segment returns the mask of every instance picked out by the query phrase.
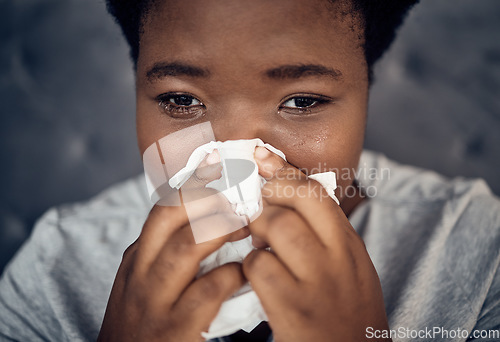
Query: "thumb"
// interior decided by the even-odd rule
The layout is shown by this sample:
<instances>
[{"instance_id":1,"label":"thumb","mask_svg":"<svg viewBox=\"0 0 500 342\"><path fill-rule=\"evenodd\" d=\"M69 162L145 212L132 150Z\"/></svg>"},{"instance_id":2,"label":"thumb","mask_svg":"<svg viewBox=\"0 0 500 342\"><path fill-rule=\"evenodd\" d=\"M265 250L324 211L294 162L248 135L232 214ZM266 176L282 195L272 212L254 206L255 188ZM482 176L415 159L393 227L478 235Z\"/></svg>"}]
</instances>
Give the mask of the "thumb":
<instances>
[{"instance_id":1,"label":"thumb","mask_svg":"<svg viewBox=\"0 0 500 342\"><path fill-rule=\"evenodd\" d=\"M290 179L306 179L307 177L303 172L294 166L290 164L278 155L270 151L264 147L257 147L254 154L254 157L259 169L259 174L263 177L268 181L273 178L278 178L288 176L293 178Z\"/></svg>"},{"instance_id":2,"label":"thumb","mask_svg":"<svg viewBox=\"0 0 500 342\"><path fill-rule=\"evenodd\" d=\"M259 170L259 174L267 180L272 179L277 172L289 164L284 160L284 159L264 147L257 147L254 153L254 157L257 164Z\"/></svg>"}]
</instances>

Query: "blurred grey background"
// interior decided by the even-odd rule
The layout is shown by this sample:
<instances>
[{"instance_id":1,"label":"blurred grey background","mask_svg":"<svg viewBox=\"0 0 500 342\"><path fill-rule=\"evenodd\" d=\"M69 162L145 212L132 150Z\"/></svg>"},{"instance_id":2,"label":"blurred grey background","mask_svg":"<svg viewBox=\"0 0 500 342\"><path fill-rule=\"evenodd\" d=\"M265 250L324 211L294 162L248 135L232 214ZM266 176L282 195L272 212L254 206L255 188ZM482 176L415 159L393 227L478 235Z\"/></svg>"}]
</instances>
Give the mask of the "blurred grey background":
<instances>
[{"instance_id":1,"label":"blurred grey background","mask_svg":"<svg viewBox=\"0 0 500 342\"><path fill-rule=\"evenodd\" d=\"M0 0L0 99L1 107L0 130L0 271L27 237L36 219L48 208L62 203L86 199L113 183L141 173L142 167L135 140L134 114L135 110L133 75L127 47L117 27L106 13L103 0ZM486 179L496 194L500 194L500 24L500 0L423 0L410 15L391 50L376 67L376 82L372 89L366 147L383 152L393 159L435 170L449 176L481 177Z\"/></svg>"}]
</instances>

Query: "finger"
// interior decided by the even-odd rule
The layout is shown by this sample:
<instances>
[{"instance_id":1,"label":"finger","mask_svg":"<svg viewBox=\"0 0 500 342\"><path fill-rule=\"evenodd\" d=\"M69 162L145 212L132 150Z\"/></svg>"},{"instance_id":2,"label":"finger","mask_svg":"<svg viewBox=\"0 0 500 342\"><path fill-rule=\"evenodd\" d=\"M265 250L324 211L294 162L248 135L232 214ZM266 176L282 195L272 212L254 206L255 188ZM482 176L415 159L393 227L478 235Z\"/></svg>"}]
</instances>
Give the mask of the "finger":
<instances>
[{"instance_id":1,"label":"finger","mask_svg":"<svg viewBox=\"0 0 500 342\"><path fill-rule=\"evenodd\" d=\"M198 272L200 263L202 260L219 248L230 239L231 235L219 236L203 243L196 243L193 234L191 224L185 226L174 234L164 245L155 261L151 265L148 275L152 282L151 287L157 289L158 296L155 299L167 304L171 304L175 302L180 295L194 278ZM207 217L201 218L199 224L203 226L212 227L216 227L219 231L221 226L234 224L224 213Z\"/></svg>"},{"instance_id":2,"label":"finger","mask_svg":"<svg viewBox=\"0 0 500 342\"><path fill-rule=\"evenodd\" d=\"M172 207L154 206L150 212L139 237L138 243L137 259L140 265L147 267L151 264L168 239L179 229L191 221L195 221L201 217L205 217L219 213L232 213L232 209L224 196L212 189L204 189L203 191L210 191L211 195L200 200L191 202L188 205L189 210L187 212L185 206Z\"/></svg>"},{"instance_id":3,"label":"finger","mask_svg":"<svg viewBox=\"0 0 500 342\"><path fill-rule=\"evenodd\" d=\"M172 308L173 317L181 321L189 322L190 328L199 331L208 331L209 326L219 311L221 304L245 284L246 280L243 275L240 263L229 263L213 270L204 275L192 283L186 290Z\"/></svg>"},{"instance_id":4,"label":"finger","mask_svg":"<svg viewBox=\"0 0 500 342\"><path fill-rule=\"evenodd\" d=\"M176 180L173 189L170 185L170 181L163 184L154 191L159 198L156 204L162 206L179 206L180 202L179 199L182 194L184 198L186 194L192 190L200 190L199 194L196 198L202 198L208 196L215 191L211 189L206 189L207 184L221 177L222 167L217 151L214 152L206 156L196 168L194 171L191 171L181 175L175 175ZM188 176L186 182L177 184L186 176ZM182 184L182 185L179 190L178 185Z\"/></svg>"},{"instance_id":5,"label":"finger","mask_svg":"<svg viewBox=\"0 0 500 342\"><path fill-rule=\"evenodd\" d=\"M196 177L201 180L212 181L221 177L222 165L219 153L216 149L214 151L206 156L195 171Z\"/></svg>"},{"instance_id":6,"label":"finger","mask_svg":"<svg viewBox=\"0 0 500 342\"><path fill-rule=\"evenodd\" d=\"M299 170L286 162L281 158L266 150L260 150L260 152L255 154L256 161L260 169L265 170L266 176L273 175L264 186L262 190L262 195L266 202L270 204L290 207L296 209L307 222L325 244L329 245L336 242L339 236L346 233L345 226L351 228L347 233L350 234L355 233L341 209L329 196L326 191L319 182L307 178L307 176Z\"/></svg>"},{"instance_id":7,"label":"finger","mask_svg":"<svg viewBox=\"0 0 500 342\"><path fill-rule=\"evenodd\" d=\"M328 195L326 191L319 182L312 180L293 179L293 171L288 168L284 168L281 172L286 173L291 172L286 176L280 176L272 179L265 184L262 190L262 195L268 205L274 205L287 207L296 210L312 229L324 245L329 246L337 246L342 243L344 236L357 235L342 210Z\"/></svg>"},{"instance_id":8,"label":"finger","mask_svg":"<svg viewBox=\"0 0 500 342\"><path fill-rule=\"evenodd\" d=\"M265 250L254 250L243 260L243 273L260 299L266 313L272 315L275 311L282 312L289 306L290 299L294 297L294 291L297 285L297 281L288 271L278 258L270 252Z\"/></svg>"},{"instance_id":9,"label":"finger","mask_svg":"<svg viewBox=\"0 0 500 342\"><path fill-rule=\"evenodd\" d=\"M190 224L194 239L197 244L212 240L234 232L247 225L247 217L238 215L233 212L225 212L223 213L219 213L194 220L190 220Z\"/></svg>"},{"instance_id":10,"label":"finger","mask_svg":"<svg viewBox=\"0 0 500 342\"><path fill-rule=\"evenodd\" d=\"M267 180L272 178L276 172L278 170L285 166L287 163L284 159L277 155L273 153L264 147L258 147L255 149L254 156L259 170L259 174Z\"/></svg>"},{"instance_id":11,"label":"finger","mask_svg":"<svg viewBox=\"0 0 500 342\"><path fill-rule=\"evenodd\" d=\"M198 218L216 213L224 212L226 213L233 212L231 204L223 194L215 189L207 188L200 189L191 189L182 191L182 201L187 211L190 221Z\"/></svg>"},{"instance_id":12,"label":"finger","mask_svg":"<svg viewBox=\"0 0 500 342\"><path fill-rule=\"evenodd\" d=\"M263 239L259 237L260 236L254 234L253 236L252 234L252 244L254 248L260 249L264 249L270 247L268 243Z\"/></svg>"},{"instance_id":13,"label":"finger","mask_svg":"<svg viewBox=\"0 0 500 342\"><path fill-rule=\"evenodd\" d=\"M132 275L134 268L135 257L137 250L137 239L132 244L127 247L122 256L122 260L118 269L112 289L113 294L118 297L123 293L125 286L129 281Z\"/></svg>"},{"instance_id":14,"label":"finger","mask_svg":"<svg viewBox=\"0 0 500 342\"><path fill-rule=\"evenodd\" d=\"M324 260L325 247L313 231L308 226L299 214L292 209L278 206L265 206L261 215L254 221L249 224L249 229L253 237L265 241L277 255L280 260L293 275L298 279L308 279L313 274L317 273L316 268L323 266L321 260Z\"/></svg>"},{"instance_id":15,"label":"finger","mask_svg":"<svg viewBox=\"0 0 500 342\"><path fill-rule=\"evenodd\" d=\"M203 188L209 183L217 179L221 178L222 165L218 151L214 149L214 151L206 156L196 168L187 181L183 184L181 188L182 190L191 189L196 189Z\"/></svg>"}]
</instances>

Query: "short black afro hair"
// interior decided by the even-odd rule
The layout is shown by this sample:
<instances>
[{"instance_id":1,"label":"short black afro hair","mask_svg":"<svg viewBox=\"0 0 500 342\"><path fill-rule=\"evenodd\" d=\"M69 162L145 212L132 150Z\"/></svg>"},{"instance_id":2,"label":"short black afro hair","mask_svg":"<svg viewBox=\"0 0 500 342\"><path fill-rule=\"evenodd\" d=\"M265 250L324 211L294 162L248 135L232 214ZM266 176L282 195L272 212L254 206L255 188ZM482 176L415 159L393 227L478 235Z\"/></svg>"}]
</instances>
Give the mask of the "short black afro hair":
<instances>
[{"instance_id":1,"label":"short black afro hair","mask_svg":"<svg viewBox=\"0 0 500 342\"><path fill-rule=\"evenodd\" d=\"M351 0L353 9L359 12L363 21L365 42L364 46L364 50L369 72L369 79L371 82L373 66L376 62L390 46L395 37L396 31L403 21L410 8L420 0ZM159 0L106 0L108 12L113 16L121 28L124 35L130 47L130 54L135 67L136 66L139 50L139 43L142 27L142 23L153 3ZM337 0L328 0L334 2Z\"/></svg>"}]
</instances>

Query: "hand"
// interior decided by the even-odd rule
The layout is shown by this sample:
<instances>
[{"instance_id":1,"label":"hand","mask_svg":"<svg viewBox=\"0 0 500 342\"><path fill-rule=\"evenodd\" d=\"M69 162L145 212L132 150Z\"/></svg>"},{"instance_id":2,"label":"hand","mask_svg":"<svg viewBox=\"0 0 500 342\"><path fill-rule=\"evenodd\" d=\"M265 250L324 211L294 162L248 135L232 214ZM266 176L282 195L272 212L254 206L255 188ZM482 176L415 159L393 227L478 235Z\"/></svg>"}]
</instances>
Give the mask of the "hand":
<instances>
[{"instance_id":1,"label":"hand","mask_svg":"<svg viewBox=\"0 0 500 342\"><path fill-rule=\"evenodd\" d=\"M189 341L204 341L200 332L206 331L219 310L221 303L245 283L240 264L235 263L227 264L213 270L195 280L200 261L228 241L240 239L248 235L248 229L241 229L232 234L200 244L195 243L189 223L198 218L206 227L226 225L225 214L231 210L226 201L216 194L215 190L204 188L205 184L221 175L218 169L213 178L207 175L207 167L196 172L182 193L183 199L189 190L191 198L203 198L201 202L191 203L189 220L184 206L172 207L155 206L150 212L139 237L125 252L114 283L99 336L97 341Z\"/></svg>"},{"instance_id":2,"label":"hand","mask_svg":"<svg viewBox=\"0 0 500 342\"><path fill-rule=\"evenodd\" d=\"M366 328L388 329L380 282L363 242L354 230L340 207L329 197L318 182L307 179L306 175L277 156L260 147L256 154L260 174L268 180L263 189L264 208L262 214L248 226L257 244L271 246L271 251L260 249L249 254L243 263L243 272L258 295L267 314L276 341L357 341L366 341Z\"/></svg>"}]
</instances>

